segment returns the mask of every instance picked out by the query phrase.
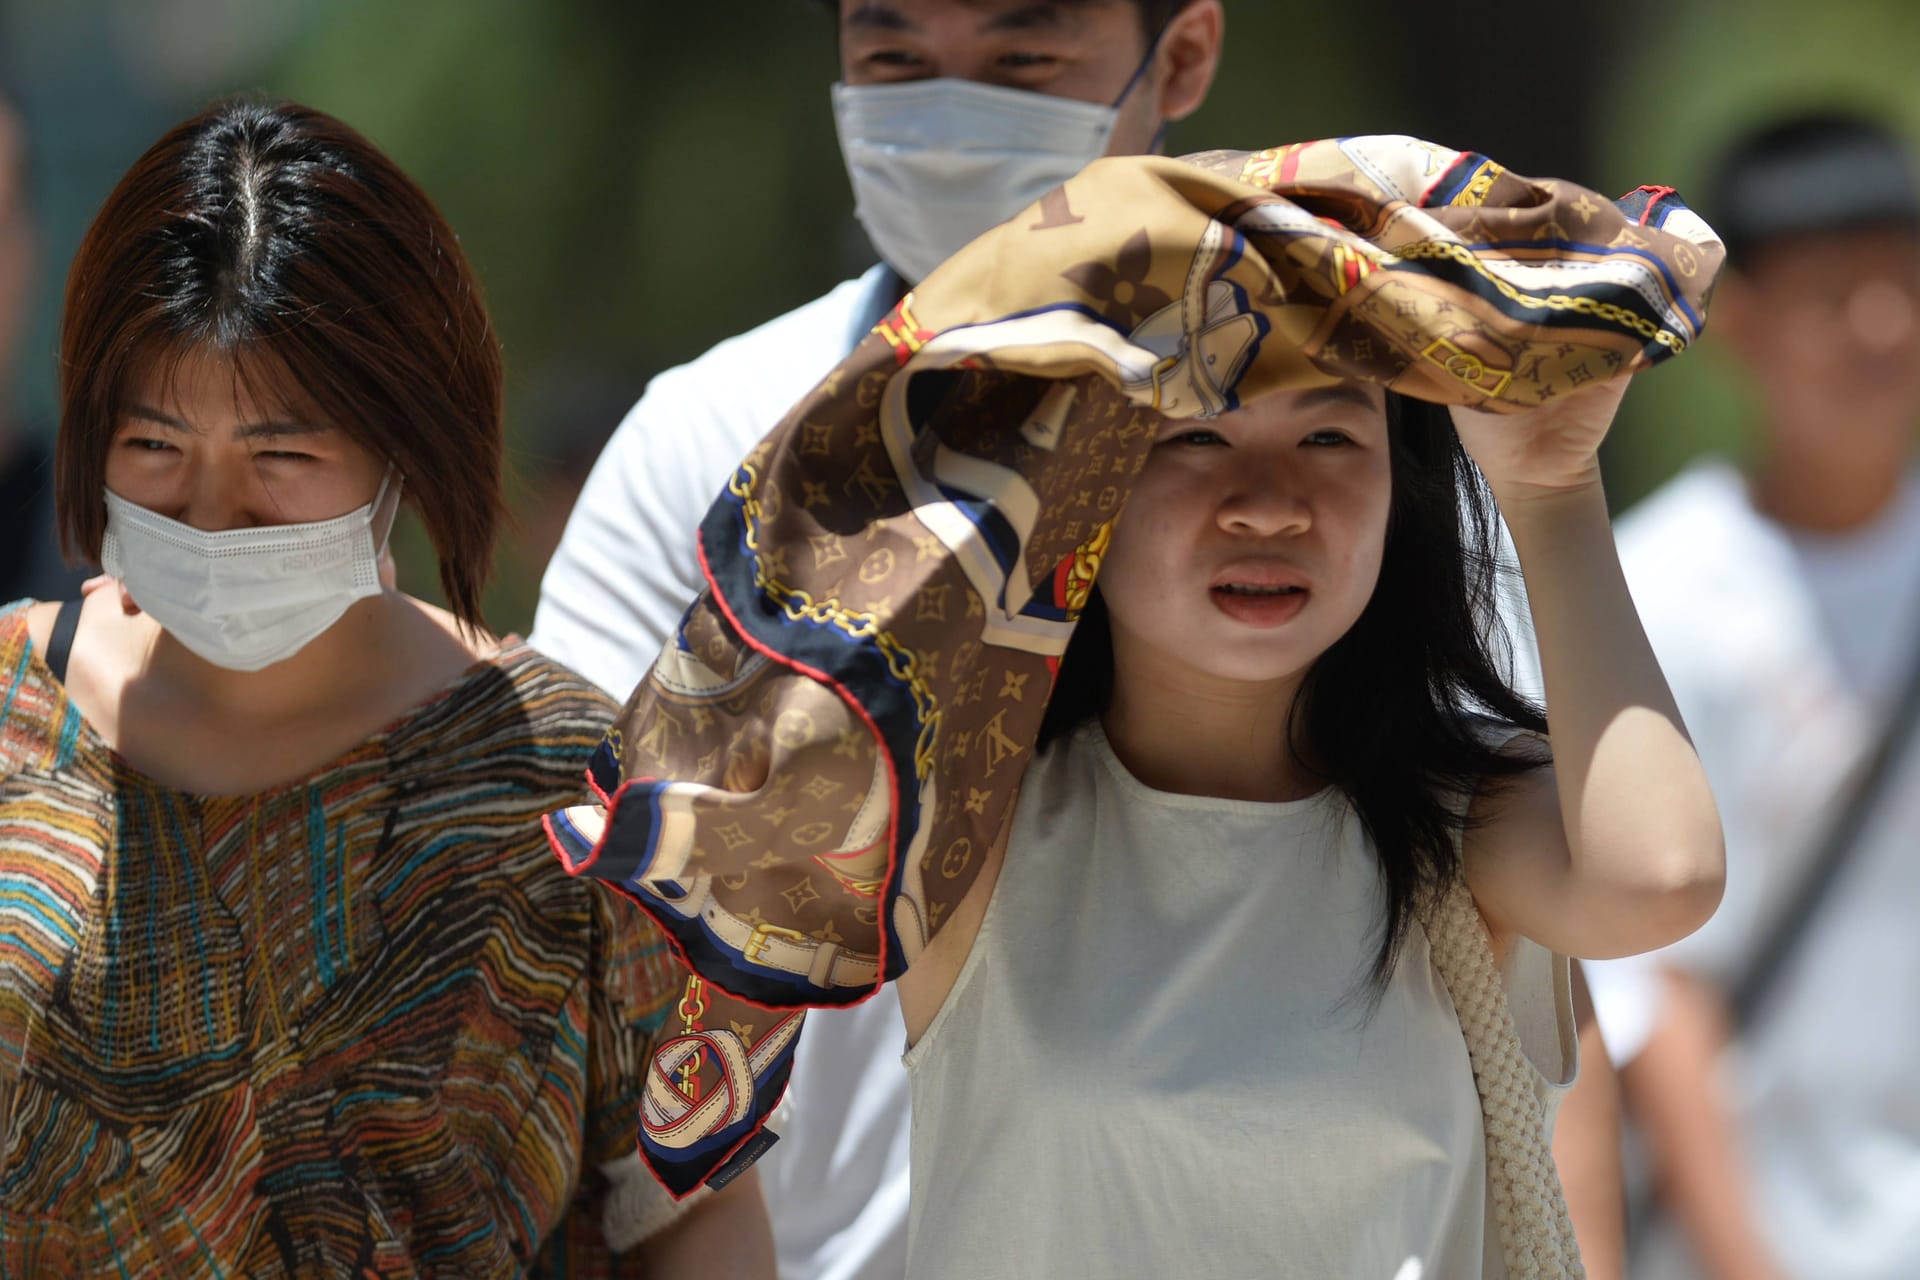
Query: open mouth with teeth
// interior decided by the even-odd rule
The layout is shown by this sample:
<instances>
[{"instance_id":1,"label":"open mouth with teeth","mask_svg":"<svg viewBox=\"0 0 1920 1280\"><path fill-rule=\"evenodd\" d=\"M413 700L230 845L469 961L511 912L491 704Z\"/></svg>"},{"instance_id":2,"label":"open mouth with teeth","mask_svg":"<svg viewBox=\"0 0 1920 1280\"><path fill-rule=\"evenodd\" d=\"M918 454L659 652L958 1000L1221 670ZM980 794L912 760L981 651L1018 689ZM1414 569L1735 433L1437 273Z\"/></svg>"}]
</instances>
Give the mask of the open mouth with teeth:
<instances>
[{"instance_id":1,"label":"open mouth with teeth","mask_svg":"<svg viewBox=\"0 0 1920 1280\"><path fill-rule=\"evenodd\" d=\"M1305 608L1311 593L1307 587L1297 584L1229 582L1212 585L1208 594L1216 609L1238 623L1258 628L1277 627L1289 622Z\"/></svg>"},{"instance_id":2,"label":"open mouth with teeth","mask_svg":"<svg viewBox=\"0 0 1920 1280\"><path fill-rule=\"evenodd\" d=\"M1236 583L1228 583L1212 588L1213 591L1234 595L1254 597L1261 597L1291 594L1304 594L1305 588L1292 585L1273 585L1267 586Z\"/></svg>"}]
</instances>

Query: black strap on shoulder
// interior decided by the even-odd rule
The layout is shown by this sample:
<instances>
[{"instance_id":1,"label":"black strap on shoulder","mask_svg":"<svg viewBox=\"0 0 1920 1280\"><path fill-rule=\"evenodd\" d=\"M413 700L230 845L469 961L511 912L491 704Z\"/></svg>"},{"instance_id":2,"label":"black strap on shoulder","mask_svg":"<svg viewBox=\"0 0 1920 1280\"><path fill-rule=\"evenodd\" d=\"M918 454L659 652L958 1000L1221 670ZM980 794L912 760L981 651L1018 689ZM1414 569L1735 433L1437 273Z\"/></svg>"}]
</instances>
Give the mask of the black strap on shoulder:
<instances>
[{"instance_id":1,"label":"black strap on shoulder","mask_svg":"<svg viewBox=\"0 0 1920 1280\"><path fill-rule=\"evenodd\" d=\"M1910 745L1916 723L1920 723L1920 658L1915 661L1878 738L1856 768L1843 797L1838 797L1831 817L1783 908L1767 925L1763 937L1728 992L1728 1007L1735 1036L1750 1032L1765 1011L1792 959L1797 957L1816 917L1864 841L1861 837L1894 772L1893 767ZM1628 1185L1628 1263L1643 1257L1657 1219L1668 1212L1653 1184L1651 1170L1645 1170Z\"/></svg>"},{"instance_id":2,"label":"black strap on shoulder","mask_svg":"<svg viewBox=\"0 0 1920 1280\"><path fill-rule=\"evenodd\" d=\"M1791 959L1796 956L1811 924L1844 870L1851 864L1868 821L1872 816L1920 717L1920 662L1916 660L1877 741L1862 760L1799 880L1730 992L1730 1011L1736 1032L1750 1028L1763 1009Z\"/></svg>"},{"instance_id":3,"label":"black strap on shoulder","mask_svg":"<svg viewBox=\"0 0 1920 1280\"><path fill-rule=\"evenodd\" d=\"M68 600L60 604L51 633L46 654L46 664L59 682L65 684L68 665L82 607L82 600Z\"/></svg>"}]
</instances>

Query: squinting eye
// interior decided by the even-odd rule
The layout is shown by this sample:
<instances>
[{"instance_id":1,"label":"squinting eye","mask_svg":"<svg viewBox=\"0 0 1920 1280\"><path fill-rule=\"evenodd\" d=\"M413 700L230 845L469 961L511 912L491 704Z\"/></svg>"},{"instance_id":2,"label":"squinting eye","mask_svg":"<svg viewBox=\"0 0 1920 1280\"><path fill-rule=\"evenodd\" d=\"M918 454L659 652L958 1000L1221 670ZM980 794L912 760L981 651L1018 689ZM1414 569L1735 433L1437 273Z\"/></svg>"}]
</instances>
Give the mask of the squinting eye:
<instances>
[{"instance_id":1,"label":"squinting eye","mask_svg":"<svg viewBox=\"0 0 1920 1280\"><path fill-rule=\"evenodd\" d=\"M135 452L159 453L169 451L174 447L165 440L150 438L133 437L121 440L121 447Z\"/></svg>"},{"instance_id":2,"label":"squinting eye","mask_svg":"<svg viewBox=\"0 0 1920 1280\"><path fill-rule=\"evenodd\" d=\"M1053 65L1057 60L1051 56L1042 54L1021 52L1003 55L999 60L1001 65L1015 69L1033 69Z\"/></svg>"}]
</instances>

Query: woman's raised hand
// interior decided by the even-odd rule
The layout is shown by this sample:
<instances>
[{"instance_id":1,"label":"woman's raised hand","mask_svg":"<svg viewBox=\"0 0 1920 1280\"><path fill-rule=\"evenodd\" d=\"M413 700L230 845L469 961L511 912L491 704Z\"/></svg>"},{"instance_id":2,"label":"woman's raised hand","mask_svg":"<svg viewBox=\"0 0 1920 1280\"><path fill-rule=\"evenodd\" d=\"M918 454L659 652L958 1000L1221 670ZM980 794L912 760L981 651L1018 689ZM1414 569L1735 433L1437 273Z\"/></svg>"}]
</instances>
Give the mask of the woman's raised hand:
<instances>
[{"instance_id":1,"label":"woman's raised hand","mask_svg":"<svg viewBox=\"0 0 1920 1280\"><path fill-rule=\"evenodd\" d=\"M1462 444L1483 472L1500 504L1597 486L1600 478L1597 450L1613 421L1629 380L1619 377L1554 399L1539 407L1518 414L1490 412L1455 406L1450 411Z\"/></svg>"}]
</instances>

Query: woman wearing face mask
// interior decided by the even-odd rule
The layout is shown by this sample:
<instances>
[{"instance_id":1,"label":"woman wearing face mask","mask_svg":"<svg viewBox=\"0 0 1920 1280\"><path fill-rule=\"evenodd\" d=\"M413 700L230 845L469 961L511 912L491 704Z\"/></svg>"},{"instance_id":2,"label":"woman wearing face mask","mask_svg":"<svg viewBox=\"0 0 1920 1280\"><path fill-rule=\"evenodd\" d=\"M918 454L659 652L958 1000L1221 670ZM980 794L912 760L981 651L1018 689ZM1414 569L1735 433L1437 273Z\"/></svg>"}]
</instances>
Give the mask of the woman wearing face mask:
<instances>
[{"instance_id":1,"label":"woman wearing face mask","mask_svg":"<svg viewBox=\"0 0 1920 1280\"><path fill-rule=\"evenodd\" d=\"M661 939L636 913L569 880L546 854L536 816L568 793L614 708L583 679L485 628L478 605L502 511L501 356L458 241L422 192L360 135L308 108L234 100L217 105L161 138L112 192L73 263L63 325L58 500L67 545L120 579L82 604L25 603L0 611L0 1274L56 1276L673 1274L673 1250L702 1235L750 1262L768 1256L763 1212L751 1183L679 1210L633 1156L641 1074L673 980ZM379 562L403 501L432 537L450 612L382 587Z\"/></svg>"}]
</instances>

